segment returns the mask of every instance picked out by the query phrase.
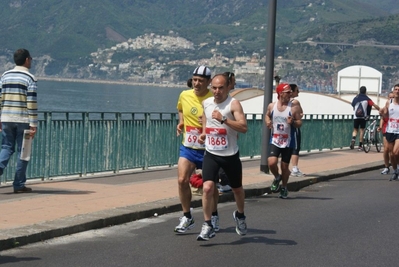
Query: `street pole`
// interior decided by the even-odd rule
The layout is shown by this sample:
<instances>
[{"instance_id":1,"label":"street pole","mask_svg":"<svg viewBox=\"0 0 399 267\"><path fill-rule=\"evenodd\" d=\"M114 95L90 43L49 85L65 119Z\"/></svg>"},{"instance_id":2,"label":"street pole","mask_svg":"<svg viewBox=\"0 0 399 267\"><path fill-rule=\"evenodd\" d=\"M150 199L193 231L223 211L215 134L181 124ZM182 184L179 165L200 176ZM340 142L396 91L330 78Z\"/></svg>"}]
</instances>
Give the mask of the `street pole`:
<instances>
[{"instance_id":1,"label":"street pole","mask_svg":"<svg viewBox=\"0 0 399 267\"><path fill-rule=\"evenodd\" d=\"M268 28L266 55L265 81L264 99L263 118L262 137L261 158L261 162L260 169L262 172L269 173L269 168L267 163L267 159L270 149L269 145L270 133L270 129L268 129L264 120L267 110L268 105L272 102L273 88L274 63L275 41L276 15L277 0L269 0Z\"/></svg>"}]
</instances>

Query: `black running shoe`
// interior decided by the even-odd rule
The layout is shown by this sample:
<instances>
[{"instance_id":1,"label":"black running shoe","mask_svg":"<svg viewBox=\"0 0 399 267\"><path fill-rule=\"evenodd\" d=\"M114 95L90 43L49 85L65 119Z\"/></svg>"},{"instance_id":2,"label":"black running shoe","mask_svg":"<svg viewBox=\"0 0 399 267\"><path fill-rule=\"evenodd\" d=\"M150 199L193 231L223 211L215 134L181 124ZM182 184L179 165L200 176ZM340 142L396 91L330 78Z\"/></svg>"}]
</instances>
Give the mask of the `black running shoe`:
<instances>
[{"instance_id":1,"label":"black running shoe","mask_svg":"<svg viewBox=\"0 0 399 267\"><path fill-rule=\"evenodd\" d=\"M389 181L399 180L398 179L398 174L395 172L394 172Z\"/></svg>"},{"instance_id":2,"label":"black running shoe","mask_svg":"<svg viewBox=\"0 0 399 267\"><path fill-rule=\"evenodd\" d=\"M352 139L352 141L351 139L350 149L354 149L355 142L356 141Z\"/></svg>"}]
</instances>

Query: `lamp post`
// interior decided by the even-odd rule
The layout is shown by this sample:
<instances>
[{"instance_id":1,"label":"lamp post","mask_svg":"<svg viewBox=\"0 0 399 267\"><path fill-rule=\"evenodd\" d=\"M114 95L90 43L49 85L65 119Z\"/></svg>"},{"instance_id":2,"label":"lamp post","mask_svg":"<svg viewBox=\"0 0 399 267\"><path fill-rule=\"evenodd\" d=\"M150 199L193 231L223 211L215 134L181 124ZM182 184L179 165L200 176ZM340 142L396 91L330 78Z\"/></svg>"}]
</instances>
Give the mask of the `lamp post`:
<instances>
[{"instance_id":1,"label":"lamp post","mask_svg":"<svg viewBox=\"0 0 399 267\"><path fill-rule=\"evenodd\" d=\"M265 82L264 99L263 118L266 116L267 109L268 105L272 102L273 86L274 63L275 41L276 15L277 0L269 0L268 28L266 55ZM270 129L268 129L263 119L262 136L262 140L260 169L262 172L269 173L269 168L267 162L267 157L269 153L270 149L269 145L270 133Z\"/></svg>"}]
</instances>

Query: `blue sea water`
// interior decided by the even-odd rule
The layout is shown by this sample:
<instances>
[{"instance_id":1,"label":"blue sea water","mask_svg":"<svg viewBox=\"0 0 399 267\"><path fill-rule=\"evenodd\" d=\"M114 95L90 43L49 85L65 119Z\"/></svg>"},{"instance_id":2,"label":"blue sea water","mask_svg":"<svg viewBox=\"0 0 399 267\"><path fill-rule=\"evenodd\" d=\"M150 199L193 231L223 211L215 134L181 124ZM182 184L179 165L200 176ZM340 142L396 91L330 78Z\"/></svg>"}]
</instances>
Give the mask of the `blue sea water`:
<instances>
[{"instance_id":1,"label":"blue sea water","mask_svg":"<svg viewBox=\"0 0 399 267\"><path fill-rule=\"evenodd\" d=\"M88 112L152 112L175 113L177 101L180 93L187 88L177 87L148 86L99 83L71 82L57 81L41 81L39 78L38 85L38 111Z\"/></svg>"}]
</instances>

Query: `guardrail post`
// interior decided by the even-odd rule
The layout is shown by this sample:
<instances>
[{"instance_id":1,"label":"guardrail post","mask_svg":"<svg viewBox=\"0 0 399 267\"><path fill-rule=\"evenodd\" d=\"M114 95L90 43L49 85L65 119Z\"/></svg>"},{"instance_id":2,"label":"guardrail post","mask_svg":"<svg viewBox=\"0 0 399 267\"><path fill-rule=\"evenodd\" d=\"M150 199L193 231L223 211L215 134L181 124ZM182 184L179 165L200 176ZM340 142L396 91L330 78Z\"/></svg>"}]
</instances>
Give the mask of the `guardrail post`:
<instances>
[{"instance_id":1,"label":"guardrail post","mask_svg":"<svg viewBox=\"0 0 399 267\"><path fill-rule=\"evenodd\" d=\"M331 124L332 124L330 129L332 130L329 131L330 135L330 144L329 146L330 150L333 150L334 139L333 138L333 132L335 128L335 116L333 115L328 115L330 120L332 120Z\"/></svg>"},{"instance_id":2,"label":"guardrail post","mask_svg":"<svg viewBox=\"0 0 399 267\"><path fill-rule=\"evenodd\" d=\"M87 165L88 159L87 161L88 155L88 143L90 131L89 126L89 114L88 112L84 112L82 115L83 125L84 125L83 130L83 137L82 156L82 162L81 175L79 176L86 176L87 174Z\"/></svg>"},{"instance_id":3,"label":"guardrail post","mask_svg":"<svg viewBox=\"0 0 399 267\"><path fill-rule=\"evenodd\" d=\"M116 143L116 147L115 164L115 168L114 173L119 173L120 168L119 163L120 165L120 160L121 142L122 138L121 137L121 133L122 129L121 124L121 113L119 112L117 113L116 114L117 124L116 126L117 130Z\"/></svg>"},{"instance_id":4,"label":"guardrail post","mask_svg":"<svg viewBox=\"0 0 399 267\"><path fill-rule=\"evenodd\" d=\"M44 174L42 180L47 179L49 179L50 175L51 158L52 142L51 134L52 132L52 112L44 113L44 118L46 122L46 126L45 141L45 147Z\"/></svg>"},{"instance_id":5,"label":"guardrail post","mask_svg":"<svg viewBox=\"0 0 399 267\"><path fill-rule=\"evenodd\" d=\"M146 128L145 133L145 137L144 142L145 140L145 147L144 157L145 159L143 169L146 170L148 169L149 165L150 152L149 149L149 143L151 138L150 134L151 114L149 113L145 113L145 124Z\"/></svg>"}]
</instances>

